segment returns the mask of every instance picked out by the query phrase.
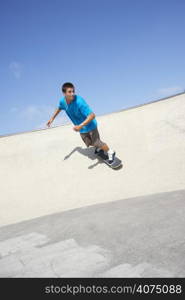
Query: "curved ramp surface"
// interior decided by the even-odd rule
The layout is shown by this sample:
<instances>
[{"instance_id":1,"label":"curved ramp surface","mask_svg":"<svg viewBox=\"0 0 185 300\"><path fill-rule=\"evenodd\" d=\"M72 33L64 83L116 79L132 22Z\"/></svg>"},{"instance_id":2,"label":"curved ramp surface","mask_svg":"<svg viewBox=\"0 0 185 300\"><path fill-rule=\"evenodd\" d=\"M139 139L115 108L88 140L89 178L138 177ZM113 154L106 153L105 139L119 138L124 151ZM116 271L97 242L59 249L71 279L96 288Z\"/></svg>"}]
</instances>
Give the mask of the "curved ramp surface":
<instances>
[{"instance_id":1,"label":"curved ramp surface","mask_svg":"<svg viewBox=\"0 0 185 300\"><path fill-rule=\"evenodd\" d=\"M184 276L184 237L185 185L184 181L185 175L184 153L185 145L185 93L167 99L104 116L98 117L99 129L102 139L115 149L119 158L123 160L123 168L114 171L96 158L93 147L87 149L81 140L78 133L74 132L71 125L3 137L0 140L0 176L1 180L0 219L0 276L15 277L86 277L90 276L117 277L163 277Z\"/></svg>"}]
</instances>

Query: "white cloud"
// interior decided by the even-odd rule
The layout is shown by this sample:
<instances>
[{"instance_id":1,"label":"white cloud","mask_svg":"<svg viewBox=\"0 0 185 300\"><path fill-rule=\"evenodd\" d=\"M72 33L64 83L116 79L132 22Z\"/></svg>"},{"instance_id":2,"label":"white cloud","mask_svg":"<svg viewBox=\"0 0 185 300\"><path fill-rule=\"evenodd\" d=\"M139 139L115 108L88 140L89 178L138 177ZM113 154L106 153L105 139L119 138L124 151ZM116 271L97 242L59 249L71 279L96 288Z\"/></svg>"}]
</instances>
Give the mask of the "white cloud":
<instances>
[{"instance_id":1,"label":"white cloud","mask_svg":"<svg viewBox=\"0 0 185 300\"><path fill-rule=\"evenodd\" d=\"M41 115L45 115L47 110L49 109L48 107L44 107L40 106L30 105L20 112L20 116L23 118L28 119L26 120L31 120L35 119L40 118L43 116Z\"/></svg>"},{"instance_id":2,"label":"white cloud","mask_svg":"<svg viewBox=\"0 0 185 300\"><path fill-rule=\"evenodd\" d=\"M47 117L54 113L55 107L48 105L30 105L26 107L22 110L19 110L19 113L20 117L26 119L30 121L35 120L49 118Z\"/></svg>"},{"instance_id":3,"label":"white cloud","mask_svg":"<svg viewBox=\"0 0 185 300\"><path fill-rule=\"evenodd\" d=\"M28 105L24 110L20 110L16 107L13 107L11 110L12 113L15 113L20 116L23 120L32 121L32 123L36 123L35 129L40 129L47 128L46 124L47 122L51 117L56 109L56 107L48 105ZM61 111L60 115L58 115L51 125L51 127L55 126L62 125L69 123L70 121L63 111L62 113Z\"/></svg>"},{"instance_id":4,"label":"white cloud","mask_svg":"<svg viewBox=\"0 0 185 300\"><path fill-rule=\"evenodd\" d=\"M70 123L70 120L64 115L60 116L61 117L57 116L56 118L53 122L50 127L60 126L61 125L65 125ZM42 129L49 128L46 125L46 124L49 119L49 118L44 122L43 122L40 124L36 126L35 125L35 129Z\"/></svg>"},{"instance_id":5,"label":"white cloud","mask_svg":"<svg viewBox=\"0 0 185 300\"><path fill-rule=\"evenodd\" d=\"M161 96L165 96L170 94L173 95L173 94L182 92L182 91L185 89L179 86L175 86L173 87L164 88L157 90L157 94Z\"/></svg>"},{"instance_id":6,"label":"white cloud","mask_svg":"<svg viewBox=\"0 0 185 300\"><path fill-rule=\"evenodd\" d=\"M20 79L20 78L22 74L22 64L21 64L18 62L14 61L10 63L9 68L11 72L16 79Z\"/></svg>"}]
</instances>

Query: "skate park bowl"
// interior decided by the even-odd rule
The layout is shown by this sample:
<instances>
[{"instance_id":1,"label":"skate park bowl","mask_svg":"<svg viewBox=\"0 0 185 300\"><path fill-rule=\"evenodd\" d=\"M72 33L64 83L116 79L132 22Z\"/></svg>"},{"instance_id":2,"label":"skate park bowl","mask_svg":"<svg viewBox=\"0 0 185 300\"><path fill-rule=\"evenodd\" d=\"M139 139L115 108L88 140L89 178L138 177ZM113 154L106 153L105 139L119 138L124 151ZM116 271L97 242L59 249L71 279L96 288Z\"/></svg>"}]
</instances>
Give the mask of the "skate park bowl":
<instances>
[{"instance_id":1,"label":"skate park bowl","mask_svg":"<svg viewBox=\"0 0 185 300\"><path fill-rule=\"evenodd\" d=\"M185 229L185 165L184 161L185 145L185 92L128 109L97 117L98 127L101 139L116 151L116 155L122 160L123 166L117 170L113 170L97 158L92 147L86 148L78 133L72 130L72 124L45 129L8 135L0 137L0 277L185 277L185 271Z\"/></svg>"}]
</instances>

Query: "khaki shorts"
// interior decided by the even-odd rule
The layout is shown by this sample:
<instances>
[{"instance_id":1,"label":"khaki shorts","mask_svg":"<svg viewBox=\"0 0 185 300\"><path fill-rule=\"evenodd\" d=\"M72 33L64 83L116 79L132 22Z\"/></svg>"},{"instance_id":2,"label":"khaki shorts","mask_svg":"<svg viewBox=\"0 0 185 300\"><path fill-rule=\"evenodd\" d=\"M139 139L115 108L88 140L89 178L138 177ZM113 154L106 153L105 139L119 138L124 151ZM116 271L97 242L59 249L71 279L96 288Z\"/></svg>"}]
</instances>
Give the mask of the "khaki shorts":
<instances>
[{"instance_id":1,"label":"khaki shorts","mask_svg":"<svg viewBox=\"0 0 185 300\"><path fill-rule=\"evenodd\" d=\"M100 140L100 136L97 128L95 128L95 129L86 133L80 133L82 139L88 148L90 146L96 146L94 147L100 148L106 144Z\"/></svg>"}]
</instances>

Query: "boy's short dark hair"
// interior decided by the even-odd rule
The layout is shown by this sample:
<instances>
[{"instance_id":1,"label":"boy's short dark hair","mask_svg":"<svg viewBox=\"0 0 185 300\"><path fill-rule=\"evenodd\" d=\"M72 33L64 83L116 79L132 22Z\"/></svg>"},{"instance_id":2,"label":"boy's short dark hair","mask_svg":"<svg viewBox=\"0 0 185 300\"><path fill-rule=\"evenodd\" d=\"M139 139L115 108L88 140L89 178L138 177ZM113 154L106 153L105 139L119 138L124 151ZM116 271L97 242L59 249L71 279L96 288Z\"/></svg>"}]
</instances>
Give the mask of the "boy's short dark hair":
<instances>
[{"instance_id":1,"label":"boy's short dark hair","mask_svg":"<svg viewBox=\"0 0 185 300\"><path fill-rule=\"evenodd\" d=\"M65 93L67 88L73 88L74 90L74 85L72 83L68 82L67 82L63 84L62 87L62 92Z\"/></svg>"}]
</instances>

